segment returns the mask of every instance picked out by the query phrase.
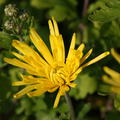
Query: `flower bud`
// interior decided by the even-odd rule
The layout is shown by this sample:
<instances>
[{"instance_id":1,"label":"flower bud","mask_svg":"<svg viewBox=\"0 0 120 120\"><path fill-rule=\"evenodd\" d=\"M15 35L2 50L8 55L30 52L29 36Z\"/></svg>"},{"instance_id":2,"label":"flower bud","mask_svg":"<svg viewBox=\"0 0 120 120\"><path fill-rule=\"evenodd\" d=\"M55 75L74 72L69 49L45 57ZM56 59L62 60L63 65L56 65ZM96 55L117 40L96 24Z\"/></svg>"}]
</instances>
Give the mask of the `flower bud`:
<instances>
[{"instance_id":1,"label":"flower bud","mask_svg":"<svg viewBox=\"0 0 120 120\"><path fill-rule=\"evenodd\" d=\"M29 14L26 12L24 12L19 16L20 20L24 21L25 20L29 17Z\"/></svg>"},{"instance_id":2,"label":"flower bud","mask_svg":"<svg viewBox=\"0 0 120 120\"><path fill-rule=\"evenodd\" d=\"M6 30L10 30L14 29L15 25L13 21L7 20L4 24L4 26Z\"/></svg>"},{"instance_id":3,"label":"flower bud","mask_svg":"<svg viewBox=\"0 0 120 120\"><path fill-rule=\"evenodd\" d=\"M6 4L4 11L6 16L16 16L18 12L18 10L15 5L16 4L8 4L7 6Z\"/></svg>"}]
</instances>

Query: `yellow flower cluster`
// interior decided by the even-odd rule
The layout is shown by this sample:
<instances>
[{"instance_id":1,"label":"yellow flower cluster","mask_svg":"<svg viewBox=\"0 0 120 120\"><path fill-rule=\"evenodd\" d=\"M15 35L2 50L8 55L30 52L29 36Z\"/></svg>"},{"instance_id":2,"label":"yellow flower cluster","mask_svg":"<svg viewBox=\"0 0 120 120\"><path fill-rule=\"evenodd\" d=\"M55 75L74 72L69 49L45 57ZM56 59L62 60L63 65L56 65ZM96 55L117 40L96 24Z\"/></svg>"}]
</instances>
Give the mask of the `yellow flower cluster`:
<instances>
[{"instance_id":1,"label":"yellow flower cluster","mask_svg":"<svg viewBox=\"0 0 120 120\"><path fill-rule=\"evenodd\" d=\"M35 46L39 52L39 54L25 43L17 40L13 40L12 45L12 46L16 48L21 53L12 52L12 54L16 56L19 59L13 58L14 59L8 58L4 58L4 61L8 63L18 67L23 68L30 74L28 75L21 75L22 79L22 81L13 82L13 86L17 86L26 85L26 87L13 96L15 97L13 98L19 98L24 95L26 94L31 97L34 96L38 96L46 92L53 92L59 89L54 103L54 107L57 107L61 96L65 94L65 92L69 91L71 87L75 87L76 85L73 81L75 80L77 76L85 67L94 63L100 60L105 57L109 54L109 52L105 52L98 56L92 60L84 64L83 63L91 54L92 53L92 49L91 49L84 55L83 56L83 51L85 46L84 44L80 44L80 45L76 50L75 47L76 37L75 33L73 34L68 54L66 58L65 57L65 48L62 36L59 32L57 22L53 19L48 21L50 32L50 37L49 35L51 49L51 53L50 51L39 35L36 33L35 29L32 28L30 31L30 38L32 42Z\"/></svg>"},{"instance_id":2,"label":"yellow flower cluster","mask_svg":"<svg viewBox=\"0 0 120 120\"><path fill-rule=\"evenodd\" d=\"M120 94L120 73L117 72L105 66L104 69L104 71L110 76L104 75L103 78L104 82L107 83L111 85L110 90L111 92ZM120 55L113 49L111 49L111 53L113 56L118 62L120 65Z\"/></svg>"}]
</instances>

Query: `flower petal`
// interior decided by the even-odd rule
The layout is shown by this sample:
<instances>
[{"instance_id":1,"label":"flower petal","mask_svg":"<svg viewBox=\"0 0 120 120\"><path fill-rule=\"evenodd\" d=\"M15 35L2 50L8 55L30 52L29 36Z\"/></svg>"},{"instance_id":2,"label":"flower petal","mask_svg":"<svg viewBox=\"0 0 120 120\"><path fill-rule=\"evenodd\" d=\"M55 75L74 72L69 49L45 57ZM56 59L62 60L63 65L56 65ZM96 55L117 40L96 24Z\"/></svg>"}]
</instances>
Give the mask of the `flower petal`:
<instances>
[{"instance_id":1,"label":"flower petal","mask_svg":"<svg viewBox=\"0 0 120 120\"><path fill-rule=\"evenodd\" d=\"M57 36L59 35L59 31L57 23L54 18L52 18L54 31L56 37Z\"/></svg>"},{"instance_id":2,"label":"flower petal","mask_svg":"<svg viewBox=\"0 0 120 120\"><path fill-rule=\"evenodd\" d=\"M36 62L40 61L39 64L47 65L46 64L48 63L44 62L46 61L42 59L38 53L33 50L33 49L23 42L21 42L17 40L13 40L12 45L14 47L25 55L25 56L30 58L31 56ZM15 56L23 60L23 57L15 53L13 53Z\"/></svg>"},{"instance_id":3,"label":"flower petal","mask_svg":"<svg viewBox=\"0 0 120 120\"><path fill-rule=\"evenodd\" d=\"M65 61L65 51L63 39L61 35L57 36L50 35L50 43L52 51L53 56L55 61L57 62L61 62L64 63Z\"/></svg>"},{"instance_id":4,"label":"flower petal","mask_svg":"<svg viewBox=\"0 0 120 120\"><path fill-rule=\"evenodd\" d=\"M54 19L53 17L52 22L50 19L48 23L49 24L50 34L50 43L52 51L52 53L54 57L54 59L55 61L64 63L65 61L65 51L63 39L61 34L59 34L59 31L57 23Z\"/></svg>"},{"instance_id":5,"label":"flower petal","mask_svg":"<svg viewBox=\"0 0 120 120\"><path fill-rule=\"evenodd\" d=\"M120 80L119 82L115 82L114 80L109 77L105 75L101 78L105 81L103 82L105 82L111 85L118 87L120 87Z\"/></svg>"},{"instance_id":6,"label":"flower petal","mask_svg":"<svg viewBox=\"0 0 120 120\"><path fill-rule=\"evenodd\" d=\"M59 88L59 90L56 97L53 108L56 108L58 105L60 100L61 94L61 90Z\"/></svg>"},{"instance_id":7,"label":"flower petal","mask_svg":"<svg viewBox=\"0 0 120 120\"><path fill-rule=\"evenodd\" d=\"M97 62L98 61L102 59L111 53L107 52L105 52L95 58L91 60L85 64L80 67L84 68L85 68L85 67Z\"/></svg>"},{"instance_id":8,"label":"flower petal","mask_svg":"<svg viewBox=\"0 0 120 120\"><path fill-rule=\"evenodd\" d=\"M46 83L47 79L45 78L38 78L28 75L30 76L20 74L22 79L22 81L13 82L12 85L15 86L27 85L36 84L44 84L45 81Z\"/></svg>"},{"instance_id":9,"label":"flower petal","mask_svg":"<svg viewBox=\"0 0 120 120\"><path fill-rule=\"evenodd\" d=\"M49 50L43 41L33 28L30 30L30 39L31 39L33 43L42 55L47 62L51 65L53 65L53 58Z\"/></svg>"},{"instance_id":10,"label":"flower petal","mask_svg":"<svg viewBox=\"0 0 120 120\"><path fill-rule=\"evenodd\" d=\"M73 51L75 47L76 36L75 32L72 37L72 38L69 50L68 55L66 60L69 61L71 57L72 53L72 49Z\"/></svg>"},{"instance_id":11,"label":"flower petal","mask_svg":"<svg viewBox=\"0 0 120 120\"><path fill-rule=\"evenodd\" d=\"M85 46L83 43L81 44L80 45L77 50L80 50L82 52L84 50Z\"/></svg>"},{"instance_id":12,"label":"flower petal","mask_svg":"<svg viewBox=\"0 0 120 120\"><path fill-rule=\"evenodd\" d=\"M12 59L8 58L4 58L4 61L15 66L20 67L26 69L33 69L32 66L29 65L23 62L22 62L15 58Z\"/></svg>"},{"instance_id":13,"label":"flower petal","mask_svg":"<svg viewBox=\"0 0 120 120\"><path fill-rule=\"evenodd\" d=\"M90 56L93 50L94 49L90 49L85 55L85 56L81 58L80 63L81 64Z\"/></svg>"},{"instance_id":14,"label":"flower petal","mask_svg":"<svg viewBox=\"0 0 120 120\"><path fill-rule=\"evenodd\" d=\"M23 68L26 70L27 70L27 72L33 75L37 75L40 76L45 77L46 75L43 70L44 69L38 68L40 67L36 68L35 66L32 66L26 63L22 62L19 60L15 58L12 59L8 58L4 58L4 61L8 63L18 67Z\"/></svg>"},{"instance_id":15,"label":"flower petal","mask_svg":"<svg viewBox=\"0 0 120 120\"><path fill-rule=\"evenodd\" d=\"M117 72L105 66L104 68L103 68L105 72L118 82L120 83L119 78L120 80L120 73Z\"/></svg>"},{"instance_id":16,"label":"flower petal","mask_svg":"<svg viewBox=\"0 0 120 120\"><path fill-rule=\"evenodd\" d=\"M23 89L13 96L16 100L17 99L24 95L30 91L35 89L36 87L36 85L32 85L30 86L29 86Z\"/></svg>"},{"instance_id":17,"label":"flower petal","mask_svg":"<svg viewBox=\"0 0 120 120\"><path fill-rule=\"evenodd\" d=\"M48 92L52 93L53 92L57 90L59 86L55 86L55 87L49 89Z\"/></svg>"},{"instance_id":18,"label":"flower petal","mask_svg":"<svg viewBox=\"0 0 120 120\"><path fill-rule=\"evenodd\" d=\"M59 90L55 100L54 105L53 107L56 108L58 106L60 99L61 96L65 94L65 92L69 91L70 88L66 85L62 86L61 86Z\"/></svg>"},{"instance_id":19,"label":"flower petal","mask_svg":"<svg viewBox=\"0 0 120 120\"><path fill-rule=\"evenodd\" d=\"M30 97L39 96L46 92L48 90L44 88L42 90L41 88L34 91L30 92L29 92L26 94Z\"/></svg>"}]
</instances>

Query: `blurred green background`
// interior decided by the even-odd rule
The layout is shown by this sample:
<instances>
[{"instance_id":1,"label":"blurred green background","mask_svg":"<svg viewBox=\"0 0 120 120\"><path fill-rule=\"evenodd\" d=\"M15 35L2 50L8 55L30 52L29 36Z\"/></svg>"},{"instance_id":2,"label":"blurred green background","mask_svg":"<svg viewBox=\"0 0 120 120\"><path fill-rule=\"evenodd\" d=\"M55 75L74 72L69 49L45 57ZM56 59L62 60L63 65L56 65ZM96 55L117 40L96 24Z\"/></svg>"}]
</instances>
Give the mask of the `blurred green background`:
<instances>
[{"instance_id":1,"label":"blurred green background","mask_svg":"<svg viewBox=\"0 0 120 120\"><path fill-rule=\"evenodd\" d=\"M40 97L28 98L26 95L18 100L13 100L13 94L23 88L19 87L12 87L10 82L20 80L19 75L22 71L21 69L4 63L3 58L6 57L11 57L10 53L13 49L11 46L11 41L14 39L19 39L21 35L25 42L27 42L30 46L31 44L29 37L29 29L31 26L36 28L38 32L42 37L46 44L49 46L49 38L48 19L54 17L58 23L59 28L64 40L66 51L68 51L69 46L73 32L77 34L76 46L83 42L86 46L85 53L91 48L95 49L94 50L91 56L88 60L93 58L103 52L114 48L120 53L120 0L0 0L0 120L69 120L70 118L69 113L68 115L69 110L64 97L61 98L58 108L53 109L53 105L55 97L57 92L53 93L46 93ZM111 68L120 72L118 65L111 55L87 68L82 72L79 75L76 81L78 84L77 88L71 89L70 94L76 114L77 120L120 120L120 114L118 110L120 106L120 101L115 95L111 94L107 95L101 93L99 87L104 84L101 78L104 73L102 67L104 66L108 66ZM16 4L16 8L19 9L21 15L25 10L29 16L23 21L24 25L21 31L21 34L17 33L14 33L6 28L5 24L7 20L11 20L11 18L7 17L4 12L5 6L9 4ZM114 101L116 101L116 105L114 108Z\"/></svg>"}]
</instances>

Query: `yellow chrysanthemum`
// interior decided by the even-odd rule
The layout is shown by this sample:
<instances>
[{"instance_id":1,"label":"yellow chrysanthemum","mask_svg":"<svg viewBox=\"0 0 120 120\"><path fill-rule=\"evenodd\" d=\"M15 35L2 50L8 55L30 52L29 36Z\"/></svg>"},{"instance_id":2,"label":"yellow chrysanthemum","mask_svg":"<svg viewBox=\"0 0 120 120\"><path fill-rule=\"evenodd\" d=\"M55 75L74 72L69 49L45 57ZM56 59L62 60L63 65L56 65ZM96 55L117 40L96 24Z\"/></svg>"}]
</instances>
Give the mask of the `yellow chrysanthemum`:
<instances>
[{"instance_id":1,"label":"yellow chrysanthemum","mask_svg":"<svg viewBox=\"0 0 120 120\"><path fill-rule=\"evenodd\" d=\"M104 75L103 78L104 82L105 82L111 85L110 90L111 92L118 93L120 94L120 73L117 72L105 66L104 69L104 71L110 76ZM120 55L113 49L111 49L111 53L113 56L118 62L119 64L120 62Z\"/></svg>"},{"instance_id":2,"label":"yellow chrysanthemum","mask_svg":"<svg viewBox=\"0 0 120 120\"><path fill-rule=\"evenodd\" d=\"M23 80L22 81L14 82L13 83L14 86L26 85L28 87L26 87L22 90L16 94L15 93L14 98L19 98L25 94L26 94L31 97L34 96L38 96L48 91L49 92L53 92L59 89L54 103L54 107L57 107L58 104L61 96L66 92L70 90L70 87L74 87L77 85L76 84L72 82L76 79L77 75L81 72L83 68L96 62L103 58L109 54L109 52L106 52L102 54L90 61L83 65L83 62L91 55L92 51L92 49L90 49L83 57L83 50L85 46L86 45L82 44L75 51L75 45L76 37L75 33L73 34L68 54L66 60L65 57L65 49L63 40L62 36L59 32L58 27L56 21L53 19L48 21L50 32L50 39L51 53L41 38L32 27L31 31L30 29L30 38L32 42L38 50L41 53L39 54L26 44L17 40L13 40L12 45L14 47L18 50L19 50L21 54L15 53L17 52L13 52L11 53L21 60L19 60L15 58L12 59L8 58L4 58L4 61L8 63L18 67L23 68L31 75L21 75Z\"/></svg>"}]
</instances>

